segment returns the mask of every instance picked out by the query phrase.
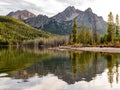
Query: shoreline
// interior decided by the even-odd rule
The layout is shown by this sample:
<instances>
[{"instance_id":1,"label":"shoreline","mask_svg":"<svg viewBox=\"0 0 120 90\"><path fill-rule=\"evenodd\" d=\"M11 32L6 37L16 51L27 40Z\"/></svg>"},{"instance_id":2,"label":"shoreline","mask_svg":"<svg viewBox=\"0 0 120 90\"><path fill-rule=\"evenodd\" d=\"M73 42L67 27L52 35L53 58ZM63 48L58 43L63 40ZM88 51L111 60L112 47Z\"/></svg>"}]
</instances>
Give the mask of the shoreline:
<instances>
[{"instance_id":1,"label":"shoreline","mask_svg":"<svg viewBox=\"0 0 120 90\"><path fill-rule=\"evenodd\" d=\"M81 51L85 51L96 52L100 52L111 53L120 53L120 48L108 47L80 47L66 46L61 46L59 47L51 48L49 49L62 50L60 51L69 50Z\"/></svg>"}]
</instances>

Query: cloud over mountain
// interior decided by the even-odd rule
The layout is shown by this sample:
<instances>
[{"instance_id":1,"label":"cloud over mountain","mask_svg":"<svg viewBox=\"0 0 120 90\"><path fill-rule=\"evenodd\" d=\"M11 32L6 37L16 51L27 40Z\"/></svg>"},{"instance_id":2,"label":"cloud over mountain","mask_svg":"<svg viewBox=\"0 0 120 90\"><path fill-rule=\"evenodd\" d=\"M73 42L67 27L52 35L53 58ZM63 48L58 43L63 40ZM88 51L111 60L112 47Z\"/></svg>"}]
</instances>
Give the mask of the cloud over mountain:
<instances>
[{"instance_id":1,"label":"cloud over mountain","mask_svg":"<svg viewBox=\"0 0 120 90\"><path fill-rule=\"evenodd\" d=\"M1 13L0 14L3 15L9 14L7 13L11 11L22 10L26 9L37 14L45 14L49 16L52 16L61 11L65 9L66 7L71 6L79 6L87 2L91 1L93 0L0 0L0 11Z\"/></svg>"},{"instance_id":2,"label":"cloud over mountain","mask_svg":"<svg viewBox=\"0 0 120 90\"><path fill-rule=\"evenodd\" d=\"M84 11L85 10L89 7L91 7L95 13L99 15L104 17L105 20L107 20L108 13L111 11L115 14L120 14L120 9L119 11L120 4L119 6L120 1L118 0L0 0L0 15L5 15L12 11L23 10L28 10L38 15L39 14L41 14L46 15L50 17L53 16L58 13L63 11L63 10L69 6L76 6L74 7Z\"/></svg>"}]
</instances>

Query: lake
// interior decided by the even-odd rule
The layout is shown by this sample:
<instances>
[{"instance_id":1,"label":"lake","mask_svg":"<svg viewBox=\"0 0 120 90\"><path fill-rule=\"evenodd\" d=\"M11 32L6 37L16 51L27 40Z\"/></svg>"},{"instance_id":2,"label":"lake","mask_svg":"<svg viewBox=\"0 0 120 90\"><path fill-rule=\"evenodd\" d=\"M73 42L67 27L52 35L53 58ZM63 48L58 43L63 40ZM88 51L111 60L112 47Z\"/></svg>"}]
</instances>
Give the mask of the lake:
<instances>
[{"instance_id":1,"label":"lake","mask_svg":"<svg viewBox=\"0 0 120 90\"><path fill-rule=\"evenodd\" d=\"M120 66L120 54L104 53L89 52L75 51L61 51L44 49L34 48L24 48L6 47L0 47L0 90L120 90Z\"/></svg>"}]
</instances>

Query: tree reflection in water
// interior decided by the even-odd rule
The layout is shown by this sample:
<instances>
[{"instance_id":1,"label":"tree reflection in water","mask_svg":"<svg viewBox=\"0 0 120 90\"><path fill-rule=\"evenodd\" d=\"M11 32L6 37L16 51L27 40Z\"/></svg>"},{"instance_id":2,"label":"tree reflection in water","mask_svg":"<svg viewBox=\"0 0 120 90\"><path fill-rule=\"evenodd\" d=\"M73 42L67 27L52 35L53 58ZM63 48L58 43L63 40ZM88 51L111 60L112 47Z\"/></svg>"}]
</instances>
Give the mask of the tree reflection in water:
<instances>
[{"instance_id":1,"label":"tree reflection in water","mask_svg":"<svg viewBox=\"0 0 120 90\"><path fill-rule=\"evenodd\" d=\"M23 50L19 49L9 48L11 49L6 48L4 49L0 49L0 72L2 73L6 73L9 75L6 77L10 77L16 79L23 79L24 82L29 81L28 79L36 75L40 77L43 76L45 76L50 73L55 75L56 76L69 84L73 84L78 81L84 81L82 80L89 82L94 79L99 75L100 75L107 70L107 75L108 81L112 87L112 83L116 81L117 84L119 81L119 68L120 58L120 54L101 53L91 52L70 51L62 51L45 50L33 49L28 49L24 48ZM115 76L115 80L114 78Z\"/></svg>"},{"instance_id":2,"label":"tree reflection in water","mask_svg":"<svg viewBox=\"0 0 120 90\"><path fill-rule=\"evenodd\" d=\"M95 77L96 77L97 74L99 74L103 73L106 68L108 69L107 76L108 74L108 81L111 85L112 86L113 81L114 83L113 79L114 81L114 75L116 78L116 83L118 83L119 79L119 69L118 71L119 67L120 59L120 54L116 54L104 53L98 53L92 52L94 53L88 52L70 52L70 58L72 65L72 69L74 76L79 77L80 79L80 75L85 81L89 81L91 80Z\"/></svg>"},{"instance_id":3,"label":"tree reflection in water","mask_svg":"<svg viewBox=\"0 0 120 90\"><path fill-rule=\"evenodd\" d=\"M119 62L120 58L120 55L118 54L105 54L104 57L107 61L107 66L108 72L107 73L108 77L108 81L111 85L112 88L112 84L114 81L114 75L116 78L116 83L118 83L119 79L119 71L118 73L119 69L118 71L120 60Z\"/></svg>"}]
</instances>

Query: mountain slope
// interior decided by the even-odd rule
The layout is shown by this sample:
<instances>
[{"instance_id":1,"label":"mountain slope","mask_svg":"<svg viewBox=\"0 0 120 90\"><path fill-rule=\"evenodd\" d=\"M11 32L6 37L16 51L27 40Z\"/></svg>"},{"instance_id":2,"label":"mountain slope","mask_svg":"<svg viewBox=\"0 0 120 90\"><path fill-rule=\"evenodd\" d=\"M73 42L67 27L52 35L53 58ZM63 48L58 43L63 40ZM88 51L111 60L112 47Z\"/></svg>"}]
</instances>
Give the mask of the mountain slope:
<instances>
[{"instance_id":1,"label":"mountain slope","mask_svg":"<svg viewBox=\"0 0 120 90\"><path fill-rule=\"evenodd\" d=\"M11 12L6 16L8 16L21 20L25 20L29 18L36 17L36 15L26 10L17 10L19 11Z\"/></svg>"},{"instance_id":2,"label":"mountain slope","mask_svg":"<svg viewBox=\"0 0 120 90\"><path fill-rule=\"evenodd\" d=\"M49 32L56 34L62 35L66 35L71 33L72 29L72 21L68 21L58 22L55 20L50 20L46 25L45 23L43 30ZM40 28L39 27L39 29L40 29Z\"/></svg>"},{"instance_id":3,"label":"mountain slope","mask_svg":"<svg viewBox=\"0 0 120 90\"><path fill-rule=\"evenodd\" d=\"M14 44L12 43L20 42L24 40L29 40L41 37L48 37L52 34L48 33L44 32L45 31L38 30L26 24L25 24L22 22L16 19L5 16L0 16L0 44Z\"/></svg>"},{"instance_id":4,"label":"mountain slope","mask_svg":"<svg viewBox=\"0 0 120 90\"><path fill-rule=\"evenodd\" d=\"M28 20L24 20L24 22L32 26L33 27L42 29L43 28L45 24L46 24L51 20L46 16L42 15L38 15L38 16L31 18L26 19Z\"/></svg>"}]
</instances>

